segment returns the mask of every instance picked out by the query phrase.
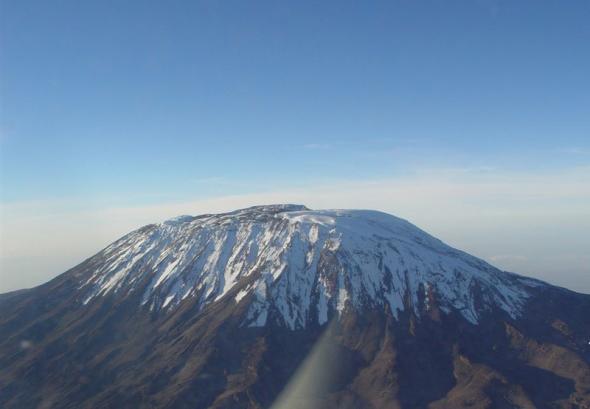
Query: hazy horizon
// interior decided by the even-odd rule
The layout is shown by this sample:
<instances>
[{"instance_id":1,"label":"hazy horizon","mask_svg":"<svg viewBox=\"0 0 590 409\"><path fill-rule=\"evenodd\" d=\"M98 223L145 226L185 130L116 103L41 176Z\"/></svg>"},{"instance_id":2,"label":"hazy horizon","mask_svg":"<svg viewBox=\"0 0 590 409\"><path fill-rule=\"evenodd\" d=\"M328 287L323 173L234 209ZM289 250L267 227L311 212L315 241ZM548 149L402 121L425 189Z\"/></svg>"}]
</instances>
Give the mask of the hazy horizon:
<instances>
[{"instance_id":1,"label":"hazy horizon","mask_svg":"<svg viewBox=\"0 0 590 409\"><path fill-rule=\"evenodd\" d=\"M255 205L278 203L301 203L313 209L348 208L380 210L404 218L450 245L480 258L501 269L533 277L580 292L590 293L590 256L585 250L590 224L587 217L589 209L584 203L589 194L590 176L586 170L568 175L569 186L564 180L556 179L554 189L559 184L560 195L543 195L542 189L548 180L529 178L513 184L492 180L474 182L451 176L433 182L430 178L329 185L280 191L221 197L173 203L107 208L90 208L87 203L45 203L42 207L4 207L3 215L10 215L12 223L5 223L5 230L13 239L2 248L17 252L25 250L20 258L2 257L2 271L19 271L13 275L3 274L0 293L40 284L76 265L127 233L142 226L186 214L194 215L230 211ZM505 192L510 192L511 202L519 202L518 208L504 202ZM581 198L581 203L575 203L572 198ZM57 230L61 233L57 237L51 233ZM432 203L436 203L436 211L432 212Z\"/></svg>"}]
</instances>

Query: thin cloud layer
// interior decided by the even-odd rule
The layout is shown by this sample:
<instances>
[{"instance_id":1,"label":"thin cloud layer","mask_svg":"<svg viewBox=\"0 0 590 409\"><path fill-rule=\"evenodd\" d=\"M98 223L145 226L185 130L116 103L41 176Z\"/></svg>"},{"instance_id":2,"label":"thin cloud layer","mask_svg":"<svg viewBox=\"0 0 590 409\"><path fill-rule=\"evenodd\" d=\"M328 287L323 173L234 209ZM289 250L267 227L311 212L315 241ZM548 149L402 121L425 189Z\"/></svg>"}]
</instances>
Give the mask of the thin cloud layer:
<instances>
[{"instance_id":1,"label":"thin cloud layer","mask_svg":"<svg viewBox=\"0 0 590 409\"><path fill-rule=\"evenodd\" d=\"M1 206L0 292L7 291L39 284L71 267L126 233L143 225L161 221L180 214L196 214L227 211L263 203L301 203L313 208L365 208L381 210L407 219L445 242L483 258L502 268L533 276L583 292L590 292L590 258L587 247L590 242L590 166L550 173L504 172L491 169L475 170L431 169L410 176L370 181L346 181L248 194L201 198L179 202L168 202L139 206L110 206L70 199L61 201L34 201Z\"/></svg>"}]
</instances>

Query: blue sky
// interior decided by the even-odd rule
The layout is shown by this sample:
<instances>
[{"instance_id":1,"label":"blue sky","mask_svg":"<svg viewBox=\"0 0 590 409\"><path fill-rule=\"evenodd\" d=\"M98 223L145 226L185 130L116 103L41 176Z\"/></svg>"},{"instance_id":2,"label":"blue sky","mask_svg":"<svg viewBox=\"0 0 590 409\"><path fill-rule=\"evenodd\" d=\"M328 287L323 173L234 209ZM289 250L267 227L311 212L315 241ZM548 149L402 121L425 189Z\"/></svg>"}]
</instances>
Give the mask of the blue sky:
<instances>
[{"instance_id":1,"label":"blue sky","mask_svg":"<svg viewBox=\"0 0 590 409\"><path fill-rule=\"evenodd\" d=\"M13 210L34 207L34 212L67 224L73 207L82 212L161 206L159 217L180 208L177 203L195 203L230 196L282 199L276 192L308 192L327 185L386 183L408 184L419 179L425 188L453 181L456 186L484 186L518 179L509 192L525 192L531 178L548 177L549 195L533 190L528 195L506 209L506 226L514 226L518 206L534 197L546 204L537 224L564 213L590 224L583 209L590 201L585 185L590 159L590 3L586 1L491 0L449 1L199 1L52 1L0 1L0 97L0 188L4 242L10 242L14 231L28 231ZM419 213L409 215L444 235L452 236L455 230ZM570 270L590 273L581 250ZM377 206L396 213L413 207L398 208L384 197ZM325 200L317 203L345 208L359 202L343 199L339 202ZM25 246L20 251L4 250L3 258L27 258ZM468 247L473 241L467 233L452 243ZM589 237L580 232L563 231L580 243ZM88 239L97 250L108 238ZM513 267L537 270L539 266L520 263ZM482 255L493 244L473 248ZM566 196L558 189L573 182ZM3 271L19 269L5 263ZM502 188L494 197L501 203Z\"/></svg>"}]
</instances>

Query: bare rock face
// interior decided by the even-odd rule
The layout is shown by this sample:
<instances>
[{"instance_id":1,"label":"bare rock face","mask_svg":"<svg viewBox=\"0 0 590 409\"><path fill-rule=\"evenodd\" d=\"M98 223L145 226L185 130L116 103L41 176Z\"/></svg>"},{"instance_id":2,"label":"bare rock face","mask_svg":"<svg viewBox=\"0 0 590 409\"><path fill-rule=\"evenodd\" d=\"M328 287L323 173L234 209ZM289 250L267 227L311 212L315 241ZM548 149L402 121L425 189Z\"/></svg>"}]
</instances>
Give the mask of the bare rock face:
<instances>
[{"instance_id":1,"label":"bare rock face","mask_svg":"<svg viewBox=\"0 0 590 409\"><path fill-rule=\"evenodd\" d=\"M268 408L590 408L590 297L499 270L481 260L450 247L402 219L374 211L348 210L313 211L299 205L270 205L250 208L224 214L180 217L138 229L48 283L33 289L0 295L0 406L8 408Z\"/></svg>"}]
</instances>

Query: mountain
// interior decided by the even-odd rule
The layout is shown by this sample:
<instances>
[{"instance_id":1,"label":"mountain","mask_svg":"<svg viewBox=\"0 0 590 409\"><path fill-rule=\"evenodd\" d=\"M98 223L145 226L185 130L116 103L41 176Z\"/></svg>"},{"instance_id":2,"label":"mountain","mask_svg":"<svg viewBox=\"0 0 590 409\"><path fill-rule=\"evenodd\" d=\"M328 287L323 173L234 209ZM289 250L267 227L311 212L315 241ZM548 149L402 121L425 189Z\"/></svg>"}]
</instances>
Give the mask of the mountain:
<instances>
[{"instance_id":1,"label":"mountain","mask_svg":"<svg viewBox=\"0 0 590 409\"><path fill-rule=\"evenodd\" d=\"M590 297L500 270L479 259L452 248L404 220L381 212L360 210L311 210L299 205L258 206L229 213L179 217L133 231L90 258L47 283L36 288L0 295L0 406L4 408L276 408L590 408Z\"/></svg>"}]
</instances>

